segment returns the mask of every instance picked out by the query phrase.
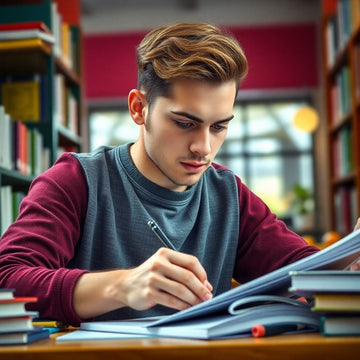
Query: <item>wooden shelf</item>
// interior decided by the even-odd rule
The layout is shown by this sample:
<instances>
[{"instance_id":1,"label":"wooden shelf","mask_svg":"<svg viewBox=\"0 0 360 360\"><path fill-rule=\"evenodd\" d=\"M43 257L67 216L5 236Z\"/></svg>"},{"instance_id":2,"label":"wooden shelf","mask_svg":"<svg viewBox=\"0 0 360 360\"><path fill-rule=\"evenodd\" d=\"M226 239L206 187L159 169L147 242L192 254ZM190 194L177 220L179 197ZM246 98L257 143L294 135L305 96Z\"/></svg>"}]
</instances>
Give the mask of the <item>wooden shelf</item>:
<instances>
[{"instance_id":1,"label":"wooden shelf","mask_svg":"<svg viewBox=\"0 0 360 360\"><path fill-rule=\"evenodd\" d=\"M1 186L5 185L9 185L13 186L16 190L27 190L34 177L29 175L25 175L18 172L0 167Z\"/></svg>"},{"instance_id":2,"label":"wooden shelf","mask_svg":"<svg viewBox=\"0 0 360 360\"><path fill-rule=\"evenodd\" d=\"M39 105L28 118L19 116L15 118L17 108L11 104L26 103L20 101L20 95L9 97L17 91L7 92L8 100L7 107L0 89L0 101L14 121L19 120L27 125L21 141L24 146L19 146L16 165L23 165L25 160L23 168L37 174L45 170L55 162L63 148L73 151L82 151L83 142L81 136L81 130L86 129L87 125L83 123L84 111L81 72L82 36L79 19L80 0L15 0L5 3L0 1L0 23L43 22L50 30L59 43L50 44L40 39L31 39L4 41L0 41L0 80L11 84L29 104L35 104L39 99ZM25 175L15 170L9 170L0 167L0 186L10 185L13 191L26 192L34 177L29 175ZM14 156L12 148L17 142L13 141L4 151L7 160L3 163L6 168ZM42 147L41 151L34 146L30 155L26 151L30 136L34 139L40 140L36 144ZM59 41L57 34L62 34L67 28L68 42L64 48L65 41ZM42 157L47 158L45 167ZM74 129L78 134L73 133L70 129ZM22 83L17 86L16 82ZM65 61L65 54L68 54ZM55 45L60 44L60 48Z\"/></svg>"},{"instance_id":3,"label":"wooden shelf","mask_svg":"<svg viewBox=\"0 0 360 360\"><path fill-rule=\"evenodd\" d=\"M354 6L355 2L344 2L340 0L323 0L323 31L324 53L324 72L327 102L328 124L329 162L331 173L329 194L330 198L331 224L332 230L338 231L344 235L352 230L356 220L359 216L360 206L360 110L359 106L360 78L360 5L357 9L353 8L344 10L344 6ZM350 29L345 26L352 23L353 19L356 19L355 25ZM347 14L354 16L351 20L346 18ZM339 46L339 39L343 40Z\"/></svg>"},{"instance_id":4,"label":"wooden shelf","mask_svg":"<svg viewBox=\"0 0 360 360\"><path fill-rule=\"evenodd\" d=\"M76 146L76 147L81 145L82 141L81 137L78 136L73 133L67 128L64 126L58 124L57 126L59 137L59 145L64 147L69 146Z\"/></svg>"},{"instance_id":5,"label":"wooden shelf","mask_svg":"<svg viewBox=\"0 0 360 360\"><path fill-rule=\"evenodd\" d=\"M28 47L23 45L18 47L6 46L7 41L0 41L0 74L20 74L34 72L45 73L47 64L47 59L51 52L51 48L49 45L38 39L22 41L21 43L29 43Z\"/></svg>"}]
</instances>

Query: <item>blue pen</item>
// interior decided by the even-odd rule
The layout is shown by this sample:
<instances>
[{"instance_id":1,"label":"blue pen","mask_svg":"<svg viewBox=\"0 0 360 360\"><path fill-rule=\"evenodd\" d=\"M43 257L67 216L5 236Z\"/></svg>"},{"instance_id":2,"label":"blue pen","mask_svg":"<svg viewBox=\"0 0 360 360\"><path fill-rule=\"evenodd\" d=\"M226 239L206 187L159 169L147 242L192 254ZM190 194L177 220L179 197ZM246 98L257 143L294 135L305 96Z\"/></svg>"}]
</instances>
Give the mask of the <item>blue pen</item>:
<instances>
[{"instance_id":1,"label":"blue pen","mask_svg":"<svg viewBox=\"0 0 360 360\"><path fill-rule=\"evenodd\" d=\"M155 222L154 220L149 220L147 223L150 228L161 242L165 247L172 249L176 251L177 250L170 240L167 237L164 233Z\"/></svg>"},{"instance_id":2,"label":"blue pen","mask_svg":"<svg viewBox=\"0 0 360 360\"><path fill-rule=\"evenodd\" d=\"M262 337L267 336L276 335L291 331L296 331L305 328L305 325L301 324L293 324L263 325L259 325L261 324L253 326L251 332L254 337Z\"/></svg>"}]
</instances>

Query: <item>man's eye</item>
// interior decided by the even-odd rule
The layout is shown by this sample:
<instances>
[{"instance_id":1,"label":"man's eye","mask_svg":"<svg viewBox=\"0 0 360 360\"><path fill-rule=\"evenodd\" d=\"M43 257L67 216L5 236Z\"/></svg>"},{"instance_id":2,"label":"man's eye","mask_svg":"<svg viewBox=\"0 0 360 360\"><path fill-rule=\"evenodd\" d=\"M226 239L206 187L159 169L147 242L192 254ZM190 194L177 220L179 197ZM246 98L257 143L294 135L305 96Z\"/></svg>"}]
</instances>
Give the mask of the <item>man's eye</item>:
<instances>
[{"instance_id":1,"label":"man's eye","mask_svg":"<svg viewBox=\"0 0 360 360\"><path fill-rule=\"evenodd\" d=\"M190 128L193 124L188 122L176 121L175 120L176 125L180 127L185 129Z\"/></svg>"},{"instance_id":2,"label":"man's eye","mask_svg":"<svg viewBox=\"0 0 360 360\"><path fill-rule=\"evenodd\" d=\"M227 128L227 126L218 124L216 124L212 126L214 130L219 132L220 131L226 130Z\"/></svg>"}]
</instances>

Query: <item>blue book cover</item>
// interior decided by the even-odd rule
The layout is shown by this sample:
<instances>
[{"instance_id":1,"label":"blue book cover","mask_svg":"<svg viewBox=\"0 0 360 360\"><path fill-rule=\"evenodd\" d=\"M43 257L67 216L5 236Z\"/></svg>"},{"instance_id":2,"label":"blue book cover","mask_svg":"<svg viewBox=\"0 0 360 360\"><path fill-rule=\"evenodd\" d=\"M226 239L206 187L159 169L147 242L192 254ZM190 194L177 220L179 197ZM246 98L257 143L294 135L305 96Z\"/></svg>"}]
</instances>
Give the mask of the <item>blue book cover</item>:
<instances>
[{"instance_id":1,"label":"blue book cover","mask_svg":"<svg viewBox=\"0 0 360 360\"><path fill-rule=\"evenodd\" d=\"M39 340L42 339L48 338L50 334L48 330L45 330L40 327L31 331L25 332L12 333L8 333L0 334L0 345L9 345L28 344Z\"/></svg>"}]
</instances>

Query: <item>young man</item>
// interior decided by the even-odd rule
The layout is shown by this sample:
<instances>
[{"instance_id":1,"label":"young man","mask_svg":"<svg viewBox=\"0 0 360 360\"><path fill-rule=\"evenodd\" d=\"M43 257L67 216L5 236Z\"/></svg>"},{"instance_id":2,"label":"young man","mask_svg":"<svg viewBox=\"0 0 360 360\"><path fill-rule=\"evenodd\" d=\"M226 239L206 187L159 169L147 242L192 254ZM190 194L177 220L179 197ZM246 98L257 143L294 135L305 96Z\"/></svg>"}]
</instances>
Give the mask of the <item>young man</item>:
<instances>
[{"instance_id":1,"label":"young man","mask_svg":"<svg viewBox=\"0 0 360 360\"><path fill-rule=\"evenodd\" d=\"M89 154L65 154L47 171L34 180L28 195L22 203L19 217L0 240L0 287L16 288L16 296L38 296L39 301L30 308L40 311L42 317L60 319L76 325L83 319L96 318L109 319L167 314L191 306L229 289L232 277L242 283L318 251L307 245L303 239L286 228L257 196L250 192L231 171L212 162L225 138L239 84L247 71L246 58L238 43L215 27L207 24L178 24L155 29L146 36L138 48L138 88L129 92L128 103L130 115L139 127L139 137L135 143L112 148L103 147ZM157 237L159 227L168 239L167 249ZM152 229L148 226L149 220L156 223Z\"/></svg>"}]
</instances>

